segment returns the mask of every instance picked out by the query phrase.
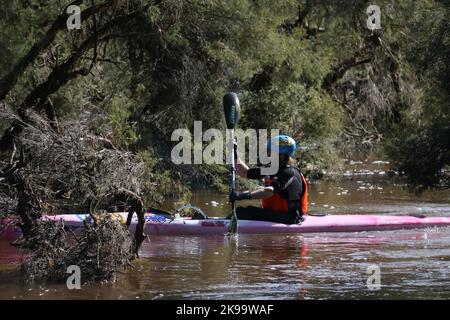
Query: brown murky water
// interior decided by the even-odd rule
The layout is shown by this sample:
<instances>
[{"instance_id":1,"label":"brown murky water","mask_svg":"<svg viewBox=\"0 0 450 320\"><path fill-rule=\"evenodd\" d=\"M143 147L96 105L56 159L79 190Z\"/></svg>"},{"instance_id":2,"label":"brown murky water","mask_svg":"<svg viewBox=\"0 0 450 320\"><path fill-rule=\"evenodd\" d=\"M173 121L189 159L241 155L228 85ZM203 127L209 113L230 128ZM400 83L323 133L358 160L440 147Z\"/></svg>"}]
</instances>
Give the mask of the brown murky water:
<instances>
[{"instance_id":1,"label":"brown murky water","mask_svg":"<svg viewBox=\"0 0 450 320\"><path fill-rule=\"evenodd\" d=\"M221 236L183 237L156 237L142 247L142 258L137 264L137 269L119 276L118 281L112 284L82 286L81 290L68 291L64 285L31 286L23 284L17 274L15 262L21 256L6 243L0 243L0 298L5 299L268 299L316 299L351 298L422 299L427 298L450 299L450 228L437 229L333 234L329 233L301 235L243 235L231 240ZM407 192L400 182L376 173L368 176L349 177L339 182L321 181L311 186L310 207L312 211L319 212L356 214L361 213L421 213L432 215L450 215L450 191L428 193L419 198ZM192 204L199 206L210 216L222 216L228 213L226 196L201 192L192 197ZM367 284L370 266L377 266L380 270L380 290L369 290Z\"/></svg>"}]
</instances>

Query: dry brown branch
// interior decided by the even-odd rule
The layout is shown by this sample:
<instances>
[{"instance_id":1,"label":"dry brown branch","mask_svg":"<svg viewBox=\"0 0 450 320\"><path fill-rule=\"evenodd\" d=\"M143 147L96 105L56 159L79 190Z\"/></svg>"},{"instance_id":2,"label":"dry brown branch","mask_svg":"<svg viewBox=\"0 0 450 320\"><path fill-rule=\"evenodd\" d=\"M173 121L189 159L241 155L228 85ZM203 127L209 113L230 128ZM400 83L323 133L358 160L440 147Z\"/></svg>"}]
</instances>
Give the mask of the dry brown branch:
<instances>
[{"instance_id":1,"label":"dry brown branch","mask_svg":"<svg viewBox=\"0 0 450 320\"><path fill-rule=\"evenodd\" d=\"M43 213L97 212L120 202L134 210L138 214L139 222L143 217L144 207L141 197L141 178L144 171L143 163L139 162L132 153L116 149L106 138L89 133L89 124L80 122L64 122L60 124L61 133L55 132L50 124L43 117L36 113L28 110L26 117L31 121L24 124L22 133L15 139L17 146L21 151L23 158L16 156L16 162L15 166L7 165L2 169L2 179L16 190L19 203L17 212L22 219L25 229L30 230L34 220ZM18 119L10 109L4 114L7 119ZM140 234L136 233L139 246L142 241L143 229Z\"/></svg>"}]
</instances>

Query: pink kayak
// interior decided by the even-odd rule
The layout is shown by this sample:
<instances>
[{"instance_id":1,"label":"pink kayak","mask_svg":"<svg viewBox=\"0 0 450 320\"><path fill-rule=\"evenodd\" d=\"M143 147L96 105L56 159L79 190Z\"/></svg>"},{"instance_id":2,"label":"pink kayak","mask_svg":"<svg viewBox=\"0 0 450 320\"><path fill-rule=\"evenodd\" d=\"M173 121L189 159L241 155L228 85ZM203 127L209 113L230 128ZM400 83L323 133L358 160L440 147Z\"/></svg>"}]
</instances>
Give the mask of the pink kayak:
<instances>
[{"instance_id":1,"label":"pink kayak","mask_svg":"<svg viewBox=\"0 0 450 320\"><path fill-rule=\"evenodd\" d=\"M289 225L270 222L242 220L238 221L238 234L295 234L329 232L352 232L428 228L450 226L450 217L430 217L375 215L336 215L314 216L309 215L301 225ZM218 235L226 233L229 221L222 218L211 218L204 220L194 220L186 218L172 218L168 216L148 213L146 217L146 224L145 229L147 234L152 235ZM56 216L46 216L45 219L54 220L64 220L65 226L76 232L82 230L84 221L88 215L58 215ZM5 220L0 229L0 238L15 239L21 232L14 226L5 227ZM115 213L111 215L123 223L126 221L127 213ZM137 220L135 216L132 222L131 229L135 227Z\"/></svg>"}]
</instances>

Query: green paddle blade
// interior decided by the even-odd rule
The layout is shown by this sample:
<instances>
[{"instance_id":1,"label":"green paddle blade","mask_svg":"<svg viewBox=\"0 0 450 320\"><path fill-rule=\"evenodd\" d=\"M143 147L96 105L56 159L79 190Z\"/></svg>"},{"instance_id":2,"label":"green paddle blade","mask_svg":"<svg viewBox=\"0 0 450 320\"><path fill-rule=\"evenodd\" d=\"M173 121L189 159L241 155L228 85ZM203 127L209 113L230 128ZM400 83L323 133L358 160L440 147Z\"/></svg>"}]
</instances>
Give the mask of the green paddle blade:
<instances>
[{"instance_id":1,"label":"green paddle blade","mask_svg":"<svg viewBox=\"0 0 450 320\"><path fill-rule=\"evenodd\" d=\"M226 94L225 95L223 99L223 103L225 118L228 130L229 129L235 129L240 116L240 105L238 97L236 93L230 92Z\"/></svg>"},{"instance_id":2,"label":"green paddle blade","mask_svg":"<svg viewBox=\"0 0 450 320\"><path fill-rule=\"evenodd\" d=\"M232 214L231 217L230 222L228 228L228 235L232 235L237 233L238 225L238 223L237 218L235 214Z\"/></svg>"}]
</instances>

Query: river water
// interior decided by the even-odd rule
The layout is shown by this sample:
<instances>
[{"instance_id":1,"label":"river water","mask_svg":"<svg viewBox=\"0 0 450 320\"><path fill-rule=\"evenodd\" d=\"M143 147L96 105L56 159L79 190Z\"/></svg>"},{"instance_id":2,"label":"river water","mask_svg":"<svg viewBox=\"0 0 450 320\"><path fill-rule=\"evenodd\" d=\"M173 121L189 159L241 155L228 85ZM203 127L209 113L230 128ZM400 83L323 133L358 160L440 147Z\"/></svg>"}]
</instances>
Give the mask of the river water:
<instances>
[{"instance_id":1,"label":"river water","mask_svg":"<svg viewBox=\"0 0 450 320\"><path fill-rule=\"evenodd\" d=\"M234 239L228 239L222 236L184 237L154 237L144 244L135 269L120 275L115 283L86 285L80 290L68 290L65 285L29 285L22 282L17 271L17 262L21 255L6 242L0 242L0 299L345 299L349 298L366 299L450 299L450 228L432 229L350 233L328 233L301 235L241 235ZM420 199L408 192L400 181L375 172L369 175L350 176L338 181L320 181L310 186L310 210L316 212L357 214L363 213L405 214L414 213L441 216L450 216L450 191L442 191L424 194ZM224 216L229 212L225 196L200 191L192 197L191 203L200 207L210 216Z\"/></svg>"}]
</instances>

